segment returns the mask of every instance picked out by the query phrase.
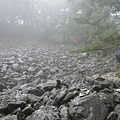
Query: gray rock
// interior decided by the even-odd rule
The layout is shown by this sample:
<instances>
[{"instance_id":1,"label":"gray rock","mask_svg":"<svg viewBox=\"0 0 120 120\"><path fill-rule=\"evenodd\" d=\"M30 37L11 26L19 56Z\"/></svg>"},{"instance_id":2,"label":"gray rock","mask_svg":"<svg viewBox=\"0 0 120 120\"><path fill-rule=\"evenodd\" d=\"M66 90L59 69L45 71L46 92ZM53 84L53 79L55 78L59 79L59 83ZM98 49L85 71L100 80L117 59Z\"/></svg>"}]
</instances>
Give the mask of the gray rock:
<instances>
[{"instance_id":1,"label":"gray rock","mask_svg":"<svg viewBox=\"0 0 120 120\"><path fill-rule=\"evenodd\" d=\"M28 62L33 63L34 61L35 60L31 57L29 57L28 60Z\"/></svg>"},{"instance_id":2,"label":"gray rock","mask_svg":"<svg viewBox=\"0 0 120 120\"><path fill-rule=\"evenodd\" d=\"M120 104L120 94L118 93L113 93L113 101L118 104Z\"/></svg>"},{"instance_id":3,"label":"gray rock","mask_svg":"<svg viewBox=\"0 0 120 120\"><path fill-rule=\"evenodd\" d=\"M28 99L31 103L40 102L41 100L41 98L37 96L32 94L28 94Z\"/></svg>"},{"instance_id":4,"label":"gray rock","mask_svg":"<svg viewBox=\"0 0 120 120\"><path fill-rule=\"evenodd\" d=\"M114 112L111 112L108 117L107 120L118 120L118 114Z\"/></svg>"},{"instance_id":5,"label":"gray rock","mask_svg":"<svg viewBox=\"0 0 120 120\"><path fill-rule=\"evenodd\" d=\"M117 104L114 110L114 112L115 112L120 115L120 104Z\"/></svg>"},{"instance_id":6,"label":"gray rock","mask_svg":"<svg viewBox=\"0 0 120 120\"><path fill-rule=\"evenodd\" d=\"M37 72L35 76L36 77L43 77L44 75L43 70L42 70L38 72Z\"/></svg>"},{"instance_id":7,"label":"gray rock","mask_svg":"<svg viewBox=\"0 0 120 120\"><path fill-rule=\"evenodd\" d=\"M32 88L28 90L28 94L33 94L37 96L42 96L44 93L44 91L40 89L34 88Z\"/></svg>"},{"instance_id":8,"label":"gray rock","mask_svg":"<svg viewBox=\"0 0 120 120\"><path fill-rule=\"evenodd\" d=\"M60 104L63 100L67 93L67 91L65 90L63 91L61 91L55 98L55 102L58 104L56 105L60 105Z\"/></svg>"},{"instance_id":9,"label":"gray rock","mask_svg":"<svg viewBox=\"0 0 120 120\"><path fill-rule=\"evenodd\" d=\"M47 82L43 84L40 84L36 87L39 89L43 89L45 91L50 91L54 88L56 88L57 82L52 80L51 80L47 81Z\"/></svg>"},{"instance_id":10,"label":"gray rock","mask_svg":"<svg viewBox=\"0 0 120 120\"><path fill-rule=\"evenodd\" d=\"M46 120L44 119L51 120L59 120L60 119L59 116L59 112L57 108L53 106L41 106L39 110L36 110L33 114L32 112L32 116L31 114L30 116L25 119L27 120Z\"/></svg>"},{"instance_id":11,"label":"gray rock","mask_svg":"<svg viewBox=\"0 0 120 120\"><path fill-rule=\"evenodd\" d=\"M34 112L34 109L31 107L27 107L22 110L22 111L25 115L29 116L30 115Z\"/></svg>"},{"instance_id":12,"label":"gray rock","mask_svg":"<svg viewBox=\"0 0 120 120\"><path fill-rule=\"evenodd\" d=\"M12 65L12 69L15 71L19 71L20 69L20 65L17 63L13 64Z\"/></svg>"},{"instance_id":13,"label":"gray rock","mask_svg":"<svg viewBox=\"0 0 120 120\"><path fill-rule=\"evenodd\" d=\"M3 64L1 71L2 72L6 72L8 68L8 65L7 64Z\"/></svg>"},{"instance_id":14,"label":"gray rock","mask_svg":"<svg viewBox=\"0 0 120 120\"><path fill-rule=\"evenodd\" d=\"M33 67L29 67L28 70L28 72L35 72L35 68Z\"/></svg>"},{"instance_id":15,"label":"gray rock","mask_svg":"<svg viewBox=\"0 0 120 120\"><path fill-rule=\"evenodd\" d=\"M0 120L18 120L16 115L11 115L13 116L8 115L8 116L0 118Z\"/></svg>"},{"instance_id":16,"label":"gray rock","mask_svg":"<svg viewBox=\"0 0 120 120\"><path fill-rule=\"evenodd\" d=\"M79 97L77 97L69 103L70 107L69 110L69 114L71 118L71 119L76 120L80 119L93 120L104 120L106 117L108 109L107 108L105 105L100 99L98 95L91 94L91 95L84 97L82 97L82 98L78 96Z\"/></svg>"},{"instance_id":17,"label":"gray rock","mask_svg":"<svg viewBox=\"0 0 120 120\"><path fill-rule=\"evenodd\" d=\"M61 105L59 109L60 109L60 112L61 120L69 120L68 107L67 107L63 105Z\"/></svg>"},{"instance_id":18,"label":"gray rock","mask_svg":"<svg viewBox=\"0 0 120 120\"><path fill-rule=\"evenodd\" d=\"M0 91L4 91L2 90L7 89L7 86L1 83L0 84Z\"/></svg>"}]
</instances>

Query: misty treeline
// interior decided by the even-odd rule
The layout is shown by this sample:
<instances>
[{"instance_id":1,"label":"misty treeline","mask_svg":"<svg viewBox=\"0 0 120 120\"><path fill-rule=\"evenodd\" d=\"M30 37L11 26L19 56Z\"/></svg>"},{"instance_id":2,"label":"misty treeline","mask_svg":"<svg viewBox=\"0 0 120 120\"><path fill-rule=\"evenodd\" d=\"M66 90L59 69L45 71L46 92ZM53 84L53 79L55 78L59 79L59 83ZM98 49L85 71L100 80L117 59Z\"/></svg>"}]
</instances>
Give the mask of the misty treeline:
<instances>
[{"instance_id":1,"label":"misty treeline","mask_svg":"<svg viewBox=\"0 0 120 120\"><path fill-rule=\"evenodd\" d=\"M70 22L70 11L68 2L65 0L0 0L0 38L3 39L22 39L43 40L53 40L51 39L60 40L64 40L69 39L71 27L72 27L72 19Z\"/></svg>"},{"instance_id":2,"label":"misty treeline","mask_svg":"<svg viewBox=\"0 0 120 120\"><path fill-rule=\"evenodd\" d=\"M90 44L94 42L103 38L106 40L106 36L115 35L118 37L120 33L119 31L120 29L120 1L118 0L0 0L0 39L20 39L20 40L24 39L41 40L53 40L65 42L70 41L75 38L76 39L82 41L86 44Z\"/></svg>"},{"instance_id":3,"label":"misty treeline","mask_svg":"<svg viewBox=\"0 0 120 120\"><path fill-rule=\"evenodd\" d=\"M104 43L116 44L120 39L120 0L68 0L71 4L71 6L74 17L75 22L79 25L78 26L76 29L76 36L83 38L84 42L88 45L92 44L96 42L97 43L103 43L104 46ZM94 44L97 45L99 44Z\"/></svg>"}]
</instances>

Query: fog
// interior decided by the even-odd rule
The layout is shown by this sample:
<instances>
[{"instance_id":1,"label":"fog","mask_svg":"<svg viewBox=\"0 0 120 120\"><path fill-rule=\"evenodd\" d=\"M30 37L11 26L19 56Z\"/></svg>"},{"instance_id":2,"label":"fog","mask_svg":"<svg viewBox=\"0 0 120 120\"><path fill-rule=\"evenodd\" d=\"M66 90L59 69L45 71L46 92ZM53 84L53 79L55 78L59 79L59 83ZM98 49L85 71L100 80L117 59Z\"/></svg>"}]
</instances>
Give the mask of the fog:
<instances>
[{"instance_id":1,"label":"fog","mask_svg":"<svg viewBox=\"0 0 120 120\"><path fill-rule=\"evenodd\" d=\"M65 0L20 0L0 0L0 39L4 41L5 40L25 41L34 41L43 42L47 41L55 43L62 43L66 41L69 41L70 37L70 28L69 30L70 24L69 26L70 20L70 16L69 5L67 1Z\"/></svg>"},{"instance_id":2,"label":"fog","mask_svg":"<svg viewBox=\"0 0 120 120\"><path fill-rule=\"evenodd\" d=\"M0 0L0 120L120 120L120 49L119 45L120 41L120 0Z\"/></svg>"}]
</instances>

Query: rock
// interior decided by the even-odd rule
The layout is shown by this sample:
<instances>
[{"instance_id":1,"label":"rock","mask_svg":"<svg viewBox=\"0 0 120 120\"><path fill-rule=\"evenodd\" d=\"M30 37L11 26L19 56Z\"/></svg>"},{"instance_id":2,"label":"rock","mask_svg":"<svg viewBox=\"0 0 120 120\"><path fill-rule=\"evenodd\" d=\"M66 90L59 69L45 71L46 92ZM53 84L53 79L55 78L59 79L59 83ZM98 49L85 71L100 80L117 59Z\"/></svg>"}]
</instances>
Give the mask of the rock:
<instances>
[{"instance_id":1,"label":"rock","mask_svg":"<svg viewBox=\"0 0 120 120\"><path fill-rule=\"evenodd\" d=\"M35 76L36 77L43 77L44 75L43 70L42 70L38 72L37 72Z\"/></svg>"},{"instance_id":2,"label":"rock","mask_svg":"<svg viewBox=\"0 0 120 120\"><path fill-rule=\"evenodd\" d=\"M61 120L68 120L69 116L68 111L68 107L67 107L63 105L62 105L59 107L60 111Z\"/></svg>"},{"instance_id":3,"label":"rock","mask_svg":"<svg viewBox=\"0 0 120 120\"><path fill-rule=\"evenodd\" d=\"M118 120L117 117L118 119L118 114L114 112L111 112L108 117L107 120Z\"/></svg>"},{"instance_id":4,"label":"rock","mask_svg":"<svg viewBox=\"0 0 120 120\"><path fill-rule=\"evenodd\" d=\"M31 57L29 57L28 60L28 62L33 63L34 61L35 60Z\"/></svg>"},{"instance_id":5,"label":"rock","mask_svg":"<svg viewBox=\"0 0 120 120\"><path fill-rule=\"evenodd\" d=\"M34 112L34 109L31 107L27 107L22 110L22 111L25 115L29 116L30 115Z\"/></svg>"},{"instance_id":6,"label":"rock","mask_svg":"<svg viewBox=\"0 0 120 120\"><path fill-rule=\"evenodd\" d=\"M0 120L18 120L16 115L11 115L13 116L8 115L8 116L0 118Z\"/></svg>"},{"instance_id":7,"label":"rock","mask_svg":"<svg viewBox=\"0 0 120 120\"><path fill-rule=\"evenodd\" d=\"M51 69L50 68L50 73L53 74L59 71L60 70L56 67L55 67Z\"/></svg>"},{"instance_id":8,"label":"rock","mask_svg":"<svg viewBox=\"0 0 120 120\"><path fill-rule=\"evenodd\" d=\"M33 103L41 101L41 98L37 96L32 94L28 94L28 100L31 102L29 103Z\"/></svg>"},{"instance_id":9,"label":"rock","mask_svg":"<svg viewBox=\"0 0 120 120\"><path fill-rule=\"evenodd\" d=\"M7 64L3 64L1 71L2 72L6 72L8 68L8 65Z\"/></svg>"},{"instance_id":10,"label":"rock","mask_svg":"<svg viewBox=\"0 0 120 120\"><path fill-rule=\"evenodd\" d=\"M35 102L37 103L33 103L35 104L33 105L35 110L37 110L41 107L39 106L43 106L38 102Z\"/></svg>"},{"instance_id":11,"label":"rock","mask_svg":"<svg viewBox=\"0 0 120 120\"><path fill-rule=\"evenodd\" d=\"M32 116L31 114L30 116L25 119L27 120L46 120L44 119L51 120L60 120L59 113L58 109L56 107L52 106L41 106L39 110L36 110L33 114L32 112Z\"/></svg>"},{"instance_id":12,"label":"rock","mask_svg":"<svg viewBox=\"0 0 120 120\"><path fill-rule=\"evenodd\" d=\"M20 71L20 67L18 63L14 63L16 64L12 64L12 69L15 71Z\"/></svg>"},{"instance_id":13,"label":"rock","mask_svg":"<svg viewBox=\"0 0 120 120\"><path fill-rule=\"evenodd\" d=\"M1 93L4 89L7 89L7 86L1 83L0 84L0 89Z\"/></svg>"},{"instance_id":14,"label":"rock","mask_svg":"<svg viewBox=\"0 0 120 120\"><path fill-rule=\"evenodd\" d=\"M17 120L25 120L27 116L22 112L20 111L21 112L17 113Z\"/></svg>"},{"instance_id":15,"label":"rock","mask_svg":"<svg viewBox=\"0 0 120 120\"><path fill-rule=\"evenodd\" d=\"M60 105L60 104L63 100L67 93L67 91L65 89L64 91L60 91L60 92L55 98L55 102L58 104L56 105Z\"/></svg>"},{"instance_id":16,"label":"rock","mask_svg":"<svg viewBox=\"0 0 120 120\"><path fill-rule=\"evenodd\" d=\"M110 84L110 82L106 81L94 81L94 85L100 85L100 89L103 90L101 89L109 88Z\"/></svg>"},{"instance_id":17,"label":"rock","mask_svg":"<svg viewBox=\"0 0 120 120\"><path fill-rule=\"evenodd\" d=\"M113 100L112 98L112 94L108 93L105 93L101 92L99 93L98 93L102 102L105 104L108 109L108 111L109 113L114 110L114 109L116 105Z\"/></svg>"},{"instance_id":18,"label":"rock","mask_svg":"<svg viewBox=\"0 0 120 120\"><path fill-rule=\"evenodd\" d=\"M44 93L44 91L40 89L34 88L32 88L28 90L28 94L33 94L37 96L42 96Z\"/></svg>"},{"instance_id":19,"label":"rock","mask_svg":"<svg viewBox=\"0 0 120 120\"><path fill-rule=\"evenodd\" d=\"M29 67L28 70L28 72L35 72L35 68L33 67Z\"/></svg>"},{"instance_id":20,"label":"rock","mask_svg":"<svg viewBox=\"0 0 120 120\"><path fill-rule=\"evenodd\" d=\"M21 91L18 91L15 97L17 101L22 101L27 102L28 100L28 95L25 93L21 93Z\"/></svg>"},{"instance_id":21,"label":"rock","mask_svg":"<svg viewBox=\"0 0 120 120\"><path fill-rule=\"evenodd\" d=\"M114 112L116 112L119 116L120 114L120 104L117 104L114 110Z\"/></svg>"},{"instance_id":22,"label":"rock","mask_svg":"<svg viewBox=\"0 0 120 120\"><path fill-rule=\"evenodd\" d=\"M118 104L120 104L120 94L116 93L113 93L113 101Z\"/></svg>"},{"instance_id":23,"label":"rock","mask_svg":"<svg viewBox=\"0 0 120 120\"><path fill-rule=\"evenodd\" d=\"M56 81L50 80L48 81L47 82L43 84L40 84L36 87L39 89L43 89L45 91L51 91L54 87L55 89L57 84Z\"/></svg>"},{"instance_id":24,"label":"rock","mask_svg":"<svg viewBox=\"0 0 120 120\"><path fill-rule=\"evenodd\" d=\"M113 82L115 88L119 88L120 86L120 79L115 79Z\"/></svg>"},{"instance_id":25,"label":"rock","mask_svg":"<svg viewBox=\"0 0 120 120\"><path fill-rule=\"evenodd\" d=\"M75 98L78 94L78 92L76 91L72 92L69 92L64 98L62 102L62 103L66 103L70 101Z\"/></svg>"},{"instance_id":26,"label":"rock","mask_svg":"<svg viewBox=\"0 0 120 120\"><path fill-rule=\"evenodd\" d=\"M26 103L22 101L18 102L8 102L6 106L6 104L2 105L0 105L0 112L6 114L6 115L10 113L20 107L21 108L26 105ZM5 102L5 101L4 100L4 102Z\"/></svg>"},{"instance_id":27,"label":"rock","mask_svg":"<svg viewBox=\"0 0 120 120\"><path fill-rule=\"evenodd\" d=\"M101 86L99 85L94 85L91 90L98 92L101 90Z\"/></svg>"},{"instance_id":28,"label":"rock","mask_svg":"<svg viewBox=\"0 0 120 120\"><path fill-rule=\"evenodd\" d=\"M79 96L72 100L69 104L70 105L69 110L69 114L71 119L76 120L80 119L93 120L104 120L106 117L108 109L106 108L105 104L101 101L99 96L97 95L96 95L92 94L94 95L89 95L81 98L80 96L79 98Z\"/></svg>"}]
</instances>

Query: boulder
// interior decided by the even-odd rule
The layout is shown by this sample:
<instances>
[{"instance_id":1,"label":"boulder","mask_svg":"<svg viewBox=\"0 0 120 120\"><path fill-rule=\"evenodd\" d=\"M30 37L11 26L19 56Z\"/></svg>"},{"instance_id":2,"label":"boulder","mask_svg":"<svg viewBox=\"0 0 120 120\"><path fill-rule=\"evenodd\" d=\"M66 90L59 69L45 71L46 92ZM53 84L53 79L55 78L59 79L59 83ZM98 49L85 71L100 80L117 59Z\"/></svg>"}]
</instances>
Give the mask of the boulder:
<instances>
[{"instance_id":1,"label":"boulder","mask_svg":"<svg viewBox=\"0 0 120 120\"><path fill-rule=\"evenodd\" d=\"M50 91L54 88L56 88L57 82L52 80L51 80L47 81L47 82L43 84L40 84L36 87L39 89L43 89L45 91Z\"/></svg>"},{"instance_id":2,"label":"boulder","mask_svg":"<svg viewBox=\"0 0 120 120\"><path fill-rule=\"evenodd\" d=\"M57 107L51 106L41 106L39 110L36 110L33 114L32 112L32 116L31 114L30 116L25 119L27 120L47 120L45 119L50 120L60 120L58 108L57 110Z\"/></svg>"},{"instance_id":3,"label":"boulder","mask_svg":"<svg viewBox=\"0 0 120 120\"><path fill-rule=\"evenodd\" d=\"M72 100L71 101L69 104L70 108L69 106L69 114L71 119L74 120L82 119L91 120L104 120L106 118L108 110L104 103L101 101L99 95L94 94L90 94L90 95L83 97L79 97L79 96Z\"/></svg>"}]
</instances>

